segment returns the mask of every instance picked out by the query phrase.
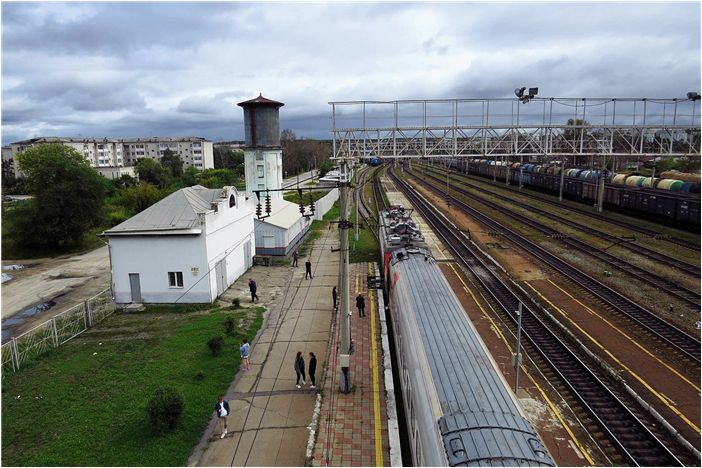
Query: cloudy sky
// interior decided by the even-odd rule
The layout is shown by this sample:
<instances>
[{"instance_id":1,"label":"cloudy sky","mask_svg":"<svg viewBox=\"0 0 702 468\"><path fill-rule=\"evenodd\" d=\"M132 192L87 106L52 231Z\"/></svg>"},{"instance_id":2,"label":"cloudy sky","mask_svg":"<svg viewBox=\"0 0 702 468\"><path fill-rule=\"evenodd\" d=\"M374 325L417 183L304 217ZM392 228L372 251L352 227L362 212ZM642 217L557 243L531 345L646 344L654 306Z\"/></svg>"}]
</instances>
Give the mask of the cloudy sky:
<instances>
[{"instance_id":1,"label":"cloudy sky","mask_svg":"<svg viewBox=\"0 0 702 468\"><path fill-rule=\"evenodd\" d=\"M281 110L281 128L291 128L299 137L330 138L330 101L509 97L517 86L539 86L541 96L578 97L683 97L689 91L700 91L700 3L315 3L28 3L2 2L2 144L37 136L127 137L196 135L218 140L243 138L243 113L235 103L262 95L286 103Z\"/></svg>"}]
</instances>

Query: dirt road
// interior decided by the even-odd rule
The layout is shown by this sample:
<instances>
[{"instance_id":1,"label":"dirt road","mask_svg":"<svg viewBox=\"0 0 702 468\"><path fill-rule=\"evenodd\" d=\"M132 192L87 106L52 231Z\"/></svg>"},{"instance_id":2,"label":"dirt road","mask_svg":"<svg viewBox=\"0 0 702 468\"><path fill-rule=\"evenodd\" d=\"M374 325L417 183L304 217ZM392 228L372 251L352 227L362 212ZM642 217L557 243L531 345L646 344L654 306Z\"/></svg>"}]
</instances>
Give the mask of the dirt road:
<instances>
[{"instance_id":1,"label":"dirt road","mask_svg":"<svg viewBox=\"0 0 702 468\"><path fill-rule=\"evenodd\" d=\"M22 260L2 260L2 266L20 264L27 266L24 270L8 271L14 279L2 284L1 290L2 302L1 314L3 321L35 304L50 301L57 303L52 308L25 321L15 332L25 331L31 324L39 323L91 297L109 287L109 260L108 247L104 246L89 252L77 255L44 259Z\"/></svg>"}]
</instances>

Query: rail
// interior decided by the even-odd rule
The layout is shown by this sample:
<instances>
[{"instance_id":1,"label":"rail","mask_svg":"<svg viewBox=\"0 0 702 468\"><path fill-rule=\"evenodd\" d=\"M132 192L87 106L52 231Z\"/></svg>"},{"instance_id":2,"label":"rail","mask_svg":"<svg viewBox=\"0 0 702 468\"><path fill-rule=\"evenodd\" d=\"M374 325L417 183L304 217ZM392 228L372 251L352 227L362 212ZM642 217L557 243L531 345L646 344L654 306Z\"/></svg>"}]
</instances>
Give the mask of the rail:
<instances>
[{"instance_id":1,"label":"rail","mask_svg":"<svg viewBox=\"0 0 702 468\"><path fill-rule=\"evenodd\" d=\"M527 307L523 307L522 324L525 337L531 341L544 359L598 424L628 463L637 466L645 465L682 466L681 462L607 387L545 324ZM512 320L516 323L516 311L520 300L468 245L466 239L453 227L448 226L449 222L438 215L406 182L402 181L391 172L396 184L455 255L470 271Z\"/></svg>"}]
</instances>

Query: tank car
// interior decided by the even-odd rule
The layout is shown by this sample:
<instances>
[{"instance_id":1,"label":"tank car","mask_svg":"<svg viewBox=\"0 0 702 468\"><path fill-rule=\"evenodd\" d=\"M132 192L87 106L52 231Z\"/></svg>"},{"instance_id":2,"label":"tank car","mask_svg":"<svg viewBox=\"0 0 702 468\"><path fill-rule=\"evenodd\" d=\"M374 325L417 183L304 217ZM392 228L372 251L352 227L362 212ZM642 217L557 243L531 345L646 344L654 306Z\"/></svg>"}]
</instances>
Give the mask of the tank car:
<instances>
[{"instance_id":1,"label":"tank car","mask_svg":"<svg viewBox=\"0 0 702 468\"><path fill-rule=\"evenodd\" d=\"M553 466L553 460L533 428L524 416L512 392L442 272L437 265L409 211L398 206L381 213L381 243L385 264L391 321L396 343L396 360L399 370L413 466Z\"/></svg>"}]
</instances>

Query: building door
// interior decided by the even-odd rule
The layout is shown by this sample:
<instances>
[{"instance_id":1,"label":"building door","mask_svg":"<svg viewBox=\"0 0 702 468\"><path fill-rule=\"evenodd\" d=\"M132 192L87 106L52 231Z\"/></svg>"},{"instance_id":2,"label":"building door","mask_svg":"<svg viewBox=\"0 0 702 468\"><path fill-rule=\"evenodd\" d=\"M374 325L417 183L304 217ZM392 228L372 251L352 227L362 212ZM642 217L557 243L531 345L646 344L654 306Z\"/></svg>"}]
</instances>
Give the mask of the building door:
<instances>
[{"instance_id":1,"label":"building door","mask_svg":"<svg viewBox=\"0 0 702 468\"><path fill-rule=\"evenodd\" d=\"M217 288L217 296L220 296L227 288L226 258L216 263L215 267L215 271Z\"/></svg>"},{"instance_id":2,"label":"building door","mask_svg":"<svg viewBox=\"0 0 702 468\"><path fill-rule=\"evenodd\" d=\"M131 301L135 303L142 302L141 290L140 285L140 277L138 273L130 273L129 278L131 294Z\"/></svg>"},{"instance_id":3,"label":"building door","mask_svg":"<svg viewBox=\"0 0 702 468\"><path fill-rule=\"evenodd\" d=\"M249 239L244 245L245 267L247 271L252 265L251 245L251 241Z\"/></svg>"}]
</instances>

